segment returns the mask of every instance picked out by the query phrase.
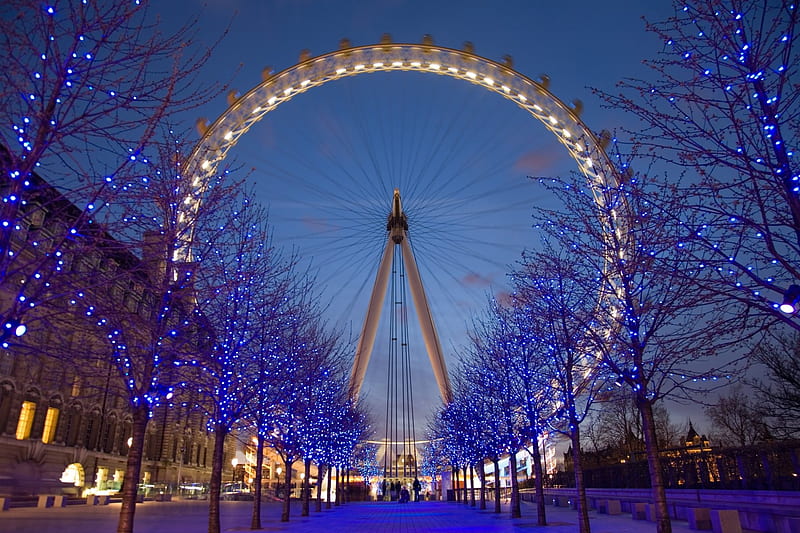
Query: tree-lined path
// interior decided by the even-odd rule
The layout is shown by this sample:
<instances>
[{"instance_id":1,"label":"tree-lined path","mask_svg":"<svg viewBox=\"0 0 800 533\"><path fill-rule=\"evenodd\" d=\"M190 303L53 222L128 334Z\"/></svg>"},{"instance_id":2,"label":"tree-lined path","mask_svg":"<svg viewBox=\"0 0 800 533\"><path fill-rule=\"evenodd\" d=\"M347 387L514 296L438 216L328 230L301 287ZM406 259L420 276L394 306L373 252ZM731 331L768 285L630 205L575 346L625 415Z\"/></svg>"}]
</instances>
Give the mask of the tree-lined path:
<instances>
[{"instance_id":1,"label":"tree-lined path","mask_svg":"<svg viewBox=\"0 0 800 533\"><path fill-rule=\"evenodd\" d=\"M451 502L425 502L402 504L383 502L354 502L305 517L300 517L300 506L293 506L296 513L287 524L279 522L280 503L264 504L263 531L276 532L301 531L307 533L329 533L333 531L376 531L397 533L430 532L493 532L502 533L523 532L574 533L577 529L577 513L572 509L548 507L549 527L536 526L535 506L526 502L523 506L523 518L512 519L507 509L500 515ZM112 504L106 507L90 507L76 505L61 509L20 508L5 512L0 519L0 530L21 533L83 533L88 530L100 533L115 530L119 511L119 504ZM137 508L134 532L185 533L203 532L207 530L207 501L176 501L165 503L149 502ZM590 514L591 529L598 533L647 533L656 531L655 523L632 520L628 513L617 516L598 515L593 510ZM251 502L221 502L221 519L222 531L249 531ZM673 523L673 531L677 533L689 533L687 523Z\"/></svg>"}]
</instances>

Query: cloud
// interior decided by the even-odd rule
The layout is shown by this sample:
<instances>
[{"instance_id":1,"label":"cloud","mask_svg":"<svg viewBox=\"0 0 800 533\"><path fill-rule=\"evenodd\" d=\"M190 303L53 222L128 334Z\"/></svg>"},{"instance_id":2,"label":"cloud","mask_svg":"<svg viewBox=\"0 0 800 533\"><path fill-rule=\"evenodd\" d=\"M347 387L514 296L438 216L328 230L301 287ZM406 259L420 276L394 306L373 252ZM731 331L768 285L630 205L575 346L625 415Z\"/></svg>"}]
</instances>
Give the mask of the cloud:
<instances>
[{"instance_id":1,"label":"cloud","mask_svg":"<svg viewBox=\"0 0 800 533\"><path fill-rule=\"evenodd\" d=\"M302 218L303 226L309 229L313 233L319 233L338 229L338 227L329 223L327 219L308 216Z\"/></svg>"},{"instance_id":2,"label":"cloud","mask_svg":"<svg viewBox=\"0 0 800 533\"><path fill-rule=\"evenodd\" d=\"M511 294L505 291L500 291L495 296L496 301L503 307L510 307L512 304L512 299Z\"/></svg>"},{"instance_id":3,"label":"cloud","mask_svg":"<svg viewBox=\"0 0 800 533\"><path fill-rule=\"evenodd\" d=\"M564 150L560 149L546 148L541 147L529 151L521 155L514 165L514 170L528 175L548 175L552 170L556 168L557 164L563 161L565 156Z\"/></svg>"},{"instance_id":4,"label":"cloud","mask_svg":"<svg viewBox=\"0 0 800 533\"><path fill-rule=\"evenodd\" d=\"M470 272L463 276L461 280L463 285L475 287L487 287L491 285L493 280L491 276L486 276L479 274L475 272Z\"/></svg>"}]
</instances>

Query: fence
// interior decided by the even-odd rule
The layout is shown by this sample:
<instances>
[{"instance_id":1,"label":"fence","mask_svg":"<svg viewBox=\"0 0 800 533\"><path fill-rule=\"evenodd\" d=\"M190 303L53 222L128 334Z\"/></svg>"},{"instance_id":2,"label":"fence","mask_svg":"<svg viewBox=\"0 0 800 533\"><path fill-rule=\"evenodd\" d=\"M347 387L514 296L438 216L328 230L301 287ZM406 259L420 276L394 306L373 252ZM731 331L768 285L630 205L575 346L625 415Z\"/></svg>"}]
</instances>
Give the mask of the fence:
<instances>
[{"instance_id":1,"label":"fence","mask_svg":"<svg viewBox=\"0 0 800 533\"><path fill-rule=\"evenodd\" d=\"M662 472L666 488L749 490L800 490L800 441L784 441L741 448L695 450L681 449L665 450L661 452ZM647 463L643 453L616 464L584 468L584 482L588 488L650 488L650 483ZM568 471L555 473L548 481L548 486L574 487L574 472Z\"/></svg>"}]
</instances>

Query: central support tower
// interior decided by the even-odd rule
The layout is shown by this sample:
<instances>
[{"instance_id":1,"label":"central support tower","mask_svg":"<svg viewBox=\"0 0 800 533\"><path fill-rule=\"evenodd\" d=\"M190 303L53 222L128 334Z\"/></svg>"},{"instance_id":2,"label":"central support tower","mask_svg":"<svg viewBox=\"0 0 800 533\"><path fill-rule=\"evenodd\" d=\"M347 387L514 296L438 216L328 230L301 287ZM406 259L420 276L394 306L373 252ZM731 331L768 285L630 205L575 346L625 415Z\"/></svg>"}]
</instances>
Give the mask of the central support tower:
<instances>
[{"instance_id":1,"label":"central support tower","mask_svg":"<svg viewBox=\"0 0 800 533\"><path fill-rule=\"evenodd\" d=\"M402 254L402 258L426 349L443 401L448 404L452 399L452 392L440 342L413 252L409 243L407 218L402 209L400 190L395 188L392 201L392 206L387 223L387 243L376 276L369 304L356 351L350 381L350 391L352 396L358 396L373 348L391 270L394 247L400 246Z\"/></svg>"}]
</instances>

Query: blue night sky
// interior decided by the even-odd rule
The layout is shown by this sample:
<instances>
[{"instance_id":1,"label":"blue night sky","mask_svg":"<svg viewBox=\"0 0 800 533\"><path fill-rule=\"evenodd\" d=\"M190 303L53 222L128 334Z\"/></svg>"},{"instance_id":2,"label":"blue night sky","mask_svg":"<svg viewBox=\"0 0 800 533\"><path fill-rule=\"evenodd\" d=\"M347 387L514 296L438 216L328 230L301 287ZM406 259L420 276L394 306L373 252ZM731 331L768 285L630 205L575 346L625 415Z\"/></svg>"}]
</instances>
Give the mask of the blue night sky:
<instances>
[{"instance_id":1,"label":"blue night sky","mask_svg":"<svg viewBox=\"0 0 800 533\"><path fill-rule=\"evenodd\" d=\"M392 72L358 76L333 82L300 95L267 116L234 147L228 160L251 180L270 212L277 245L300 252L315 273L329 321L356 342L386 236L385 223L393 189L399 186L409 221L409 232L450 369L456 366L471 320L485 305L488 297L505 291L505 273L524 249L537 246L529 207L553 201L526 176L563 176L576 168L566 152L540 123L503 98L463 81L428 74ZM209 46L230 27L201 76L210 82L227 83L242 94L260 82L262 69L268 65L277 72L295 64L303 48L315 56L337 49L340 39L348 37L353 45L374 44L387 32L395 42L417 43L428 33L439 46L460 49L465 41L474 43L476 54L499 61L507 54L513 57L515 70L531 78L549 75L551 92L567 103L579 98L585 106L581 118L594 131L617 129L631 118L601 107L589 87L611 91L621 78L649 76L640 60L655 57L662 47L654 36L645 32L642 16L657 22L673 11L668 0L543 2L532 0L511 2L378 0L369 2L292 0L265 1L219 0L173 2L162 0L151 3L151 14L161 16L165 31L198 18L197 45ZM409 326L415 386L417 438L421 438L426 418L439 401L437 387L413 318ZM377 416L385 410L387 331L381 326L363 390ZM200 115L213 121L227 106L223 95L186 119L189 125ZM377 436L383 437L383 422L376 416Z\"/></svg>"}]
</instances>

